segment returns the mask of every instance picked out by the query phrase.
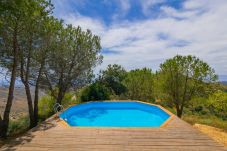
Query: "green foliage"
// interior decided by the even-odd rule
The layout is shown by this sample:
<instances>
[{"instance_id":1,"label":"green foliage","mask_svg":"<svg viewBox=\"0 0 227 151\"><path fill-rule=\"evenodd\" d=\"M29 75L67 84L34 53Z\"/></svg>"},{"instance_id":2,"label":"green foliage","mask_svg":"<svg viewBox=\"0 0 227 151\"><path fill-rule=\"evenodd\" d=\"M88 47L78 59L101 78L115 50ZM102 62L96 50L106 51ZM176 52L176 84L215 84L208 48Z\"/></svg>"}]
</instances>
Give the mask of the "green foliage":
<instances>
[{"instance_id":1,"label":"green foliage","mask_svg":"<svg viewBox=\"0 0 227 151\"><path fill-rule=\"evenodd\" d=\"M153 93L155 100L161 103L163 103L164 106L171 106L171 107L174 105L170 102L166 100L169 100L168 94L163 91L164 89L164 80L162 80L164 77L164 75L159 72L157 72L154 74L154 78L153 78L154 80Z\"/></svg>"},{"instance_id":2,"label":"green foliage","mask_svg":"<svg viewBox=\"0 0 227 151\"><path fill-rule=\"evenodd\" d=\"M52 97L48 95L45 96L44 96L39 100L38 107L39 109L38 114L40 119L43 120L44 120L54 114L54 112L53 107L55 103L55 99Z\"/></svg>"},{"instance_id":3,"label":"green foliage","mask_svg":"<svg viewBox=\"0 0 227 151\"><path fill-rule=\"evenodd\" d=\"M53 106L56 100L61 103L66 107L70 105L78 103L73 93L67 93L72 87L79 88L91 82L93 74L92 69L102 61L102 56L100 53L101 48L100 41L100 37L92 34L90 30L84 31L79 27L74 27L71 25L66 25L61 21L51 16L53 7L49 0L4 0L0 2L0 37L1 41L0 50L1 67L7 68L10 74L14 63L13 59L17 62L14 68L16 75L21 77L23 83L28 83L38 84L35 82L40 82L40 86L47 88L52 92L50 96L45 96L41 98L38 105L39 109L39 117L44 120L53 114ZM154 75L149 68L133 70L127 73L123 67L119 65L109 65L106 70L101 72L98 81L82 89L79 95L80 101L107 100L111 98L120 98L124 95L130 99L149 101L156 99L167 100L160 102L171 108L174 104L177 109L177 115L181 116L184 107L186 107L185 113L194 115L208 115L213 114L226 120L226 97L226 93L222 92L214 92L219 89L219 85L210 84L210 82L215 81L216 77L213 70L208 64L193 56L180 56L178 55L173 58L167 60L160 66L161 70ZM11 121L9 132L13 133L19 128L23 129L24 125L29 121L23 119L20 121ZM30 103L30 111L32 111L34 104ZM0 115L0 122L3 120ZM29 102L38 102L30 100ZM39 85L36 86L38 91Z\"/></svg>"},{"instance_id":4,"label":"green foliage","mask_svg":"<svg viewBox=\"0 0 227 151\"><path fill-rule=\"evenodd\" d=\"M55 100L51 95L46 95L42 97L39 101L38 106L39 110L38 114L41 121L44 120L54 114L54 112L53 107L56 102L56 98ZM62 102L63 107L66 108L72 105L74 105L80 103L76 98L74 93L70 92L69 92L65 94L63 99Z\"/></svg>"},{"instance_id":5,"label":"green foliage","mask_svg":"<svg viewBox=\"0 0 227 151\"><path fill-rule=\"evenodd\" d=\"M227 119L227 93L220 90L217 91L209 95L210 96L206 98L204 97L196 97L191 100L187 107L192 113L192 114L205 115L216 115L216 116L221 118L225 120Z\"/></svg>"},{"instance_id":6,"label":"green foliage","mask_svg":"<svg viewBox=\"0 0 227 151\"><path fill-rule=\"evenodd\" d=\"M123 83L124 85L127 89L126 96L130 99L138 100L149 101L153 100L154 96L153 95L153 84L154 82L153 78L153 74L151 70L146 68L142 68L144 69L139 69L133 70L127 73L127 77L124 79Z\"/></svg>"},{"instance_id":7,"label":"green foliage","mask_svg":"<svg viewBox=\"0 0 227 151\"><path fill-rule=\"evenodd\" d=\"M10 135L14 135L18 134L27 130L29 126L29 118L26 116L22 116L24 117L20 117L16 120L10 120L9 124L8 133Z\"/></svg>"},{"instance_id":8,"label":"green foliage","mask_svg":"<svg viewBox=\"0 0 227 151\"><path fill-rule=\"evenodd\" d=\"M226 92L218 91L217 92L211 95L210 96L207 103L208 106L211 111L215 113L214 114L226 120L227 120L227 94Z\"/></svg>"},{"instance_id":9,"label":"green foliage","mask_svg":"<svg viewBox=\"0 0 227 151\"><path fill-rule=\"evenodd\" d=\"M62 99L62 104L64 107L65 108L70 107L68 106L74 105L80 103L76 97L74 93L70 92L69 92L65 94L63 100Z\"/></svg>"},{"instance_id":10,"label":"green foliage","mask_svg":"<svg viewBox=\"0 0 227 151\"><path fill-rule=\"evenodd\" d=\"M96 36L97 35L92 34L90 30L84 31L79 27L74 27L71 25L63 26L63 25L59 28L54 40L53 48L50 52L50 57L46 63L48 68L46 74L45 72L47 83L50 83L50 87L58 87L58 92L57 96L53 96L56 98L57 102L61 104L62 98L63 100L64 95L70 88L75 87L83 86L88 83L91 79L93 74L92 69L102 61L102 56L100 53L101 46L100 43L100 37Z\"/></svg>"},{"instance_id":11,"label":"green foliage","mask_svg":"<svg viewBox=\"0 0 227 151\"><path fill-rule=\"evenodd\" d=\"M110 98L110 94L111 94L109 89L102 84L98 82L94 83L90 85L82 90L80 95L79 95L81 102L91 101L102 100L109 100Z\"/></svg>"},{"instance_id":12,"label":"green foliage","mask_svg":"<svg viewBox=\"0 0 227 151\"><path fill-rule=\"evenodd\" d=\"M191 113L199 114L203 114L207 113L208 115L209 111L207 109L207 104L208 98L202 97L195 97L191 99L190 102L188 102L187 106L186 106Z\"/></svg>"},{"instance_id":13,"label":"green foliage","mask_svg":"<svg viewBox=\"0 0 227 151\"><path fill-rule=\"evenodd\" d=\"M125 78L127 73L125 69L122 66L115 64L111 65L108 65L107 69L102 71L101 70L101 74L99 78L99 81L105 85L107 87L111 89L114 93L113 95L120 95L126 92L126 88L125 87L122 83L122 82Z\"/></svg>"},{"instance_id":14,"label":"green foliage","mask_svg":"<svg viewBox=\"0 0 227 151\"><path fill-rule=\"evenodd\" d=\"M182 116L183 110L184 108L193 97L198 96L203 96L206 92L207 84L216 80L217 76L214 74L214 70L206 63L201 60L200 59L193 56L182 56L178 55L170 59L166 60L163 64L160 65L161 71L160 69L160 74L163 74L162 78L163 82L163 91L169 96L168 100L170 101L176 106L177 114L180 118Z\"/></svg>"}]
</instances>

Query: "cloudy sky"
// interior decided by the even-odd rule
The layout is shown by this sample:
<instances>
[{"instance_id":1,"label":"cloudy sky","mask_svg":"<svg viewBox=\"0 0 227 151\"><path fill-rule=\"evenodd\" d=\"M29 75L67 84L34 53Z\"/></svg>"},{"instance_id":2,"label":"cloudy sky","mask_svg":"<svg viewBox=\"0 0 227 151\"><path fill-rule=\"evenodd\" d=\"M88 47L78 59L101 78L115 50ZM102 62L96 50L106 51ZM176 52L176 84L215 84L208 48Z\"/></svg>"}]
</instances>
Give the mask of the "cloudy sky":
<instances>
[{"instance_id":1,"label":"cloudy sky","mask_svg":"<svg viewBox=\"0 0 227 151\"><path fill-rule=\"evenodd\" d=\"M94 33L101 37L102 53L104 56L103 64L98 68L104 68L109 64L117 63L123 65L127 70L144 67L148 67L158 71L160 64L166 59L172 57L177 54L184 55L192 54L197 56L211 65L219 75L227 75L227 0L52 0L55 6L54 15L59 18L63 19L67 23L76 26L80 25L84 30L89 29Z\"/></svg>"}]
</instances>

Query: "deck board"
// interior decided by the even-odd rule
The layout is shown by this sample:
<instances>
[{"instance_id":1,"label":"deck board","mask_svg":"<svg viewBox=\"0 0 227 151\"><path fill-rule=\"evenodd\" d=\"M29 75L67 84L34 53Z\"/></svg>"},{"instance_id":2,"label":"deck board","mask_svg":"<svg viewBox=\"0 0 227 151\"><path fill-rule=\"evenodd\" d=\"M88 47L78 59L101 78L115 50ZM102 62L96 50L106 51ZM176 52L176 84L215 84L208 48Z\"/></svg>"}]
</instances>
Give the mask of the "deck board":
<instances>
[{"instance_id":1,"label":"deck board","mask_svg":"<svg viewBox=\"0 0 227 151\"><path fill-rule=\"evenodd\" d=\"M62 124L58 119L54 118L50 119L38 127L30 131L24 135L16 139L12 140L2 147L1 150L19 150L23 151L50 150L86 151L86 150L99 151L161 151L165 150L172 151L180 150L195 151L222 151L226 150L223 145L216 142L206 135L200 132L187 123L178 118L174 116L172 120L163 128L92 128L72 127L68 127Z\"/></svg>"}]
</instances>

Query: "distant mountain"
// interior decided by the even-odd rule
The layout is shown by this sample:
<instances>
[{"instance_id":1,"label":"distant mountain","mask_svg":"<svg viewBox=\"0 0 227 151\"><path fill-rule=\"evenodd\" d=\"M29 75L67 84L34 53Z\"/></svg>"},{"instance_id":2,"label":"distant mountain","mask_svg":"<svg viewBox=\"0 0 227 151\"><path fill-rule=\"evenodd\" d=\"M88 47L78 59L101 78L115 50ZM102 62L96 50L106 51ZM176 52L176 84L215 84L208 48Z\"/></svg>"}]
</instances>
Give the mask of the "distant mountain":
<instances>
[{"instance_id":1,"label":"distant mountain","mask_svg":"<svg viewBox=\"0 0 227 151\"><path fill-rule=\"evenodd\" d=\"M26 95L24 88L22 88L16 87L14 93L14 98L12 107L11 112L12 116L16 115L17 114L22 114L26 113L26 114L28 113L28 109ZM8 88L6 87L1 87L0 85L0 114L3 114L5 108L6 102L8 95Z\"/></svg>"},{"instance_id":2,"label":"distant mountain","mask_svg":"<svg viewBox=\"0 0 227 151\"><path fill-rule=\"evenodd\" d=\"M227 81L221 81L222 84L227 86Z\"/></svg>"},{"instance_id":3,"label":"distant mountain","mask_svg":"<svg viewBox=\"0 0 227 151\"><path fill-rule=\"evenodd\" d=\"M219 81L224 82L226 81L227 83L227 75L219 75Z\"/></svg>"},{"instance_id":4,"label":"distant mountain","mask_svg":"<svg viewBox=\"0 0 227 151\"><path fill-rule=\"evenodd\" d=\"M16 115L24 115L28 113L28 108L26 94L25 90L23 86L17 86L16 88L15 86L14 95L13 104L11 110L11 117L14 119L19 116ZM0 115L2 115L4 111L8 95L8 87L5 86L3 87L0 86ZM34 97L34 87L31 87L32 97L33 99ZM41 97L46 94L42 91L40 91L40 97Z\"/></svg>"},{"instance_id":5,"label":"distant mountain","mask_svg":"<svg viewBox=\"0 0 227 151\"><path fill-rule=\"evenodd\" d=\"M219 80L222 84L227 85L227 75L219 75Z\"/></svg>"}]
</instances>

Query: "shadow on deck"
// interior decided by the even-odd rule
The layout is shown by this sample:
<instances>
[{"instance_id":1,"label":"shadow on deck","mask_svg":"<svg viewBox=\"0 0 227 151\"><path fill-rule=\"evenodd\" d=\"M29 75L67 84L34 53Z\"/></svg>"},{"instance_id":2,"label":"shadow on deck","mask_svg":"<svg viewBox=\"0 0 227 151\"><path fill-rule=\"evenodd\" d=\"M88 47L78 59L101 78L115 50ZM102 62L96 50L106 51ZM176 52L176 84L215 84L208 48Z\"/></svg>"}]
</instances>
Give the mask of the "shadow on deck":
<instances>
[{"instance_id":1,"label":"shadow on deck","mask_svg":"<svg viewBox=\"0 0 227 151\"><path fill-rule=\"evenodd\" d=\"M224 146L216 142L206 135L200 132L187 123L178 118L174 116L172 120L165 127L157 128L110 128L68 127L62 123L59 119L53 118L48 120L36 128L33 129L24 135L20 137L10 141L0 149L5 151L12 150L30 151L43 150L77 150L75 151L81 150L85 151L86 150L109 151L113 150L118 151L152 151L150 150L158 151L163 150L174 151L178 150L197 151L223 151L225 150Z\"/></svg>"}]
</instances>

